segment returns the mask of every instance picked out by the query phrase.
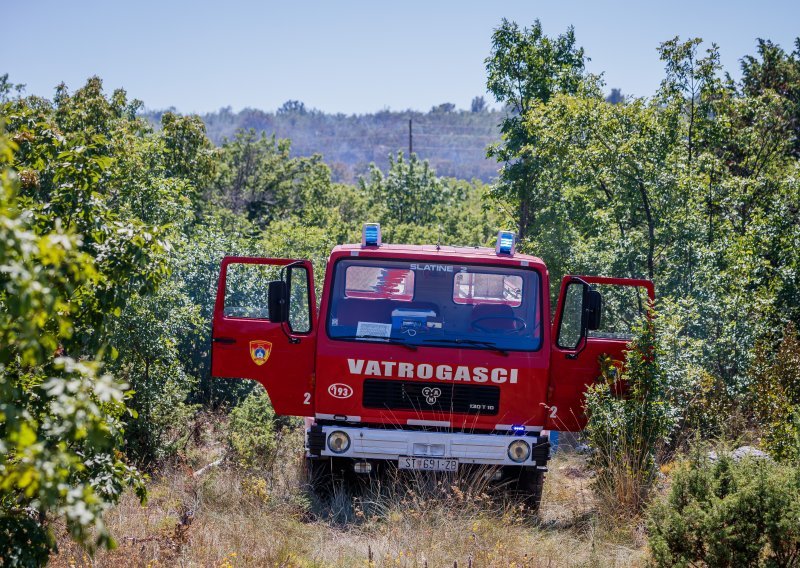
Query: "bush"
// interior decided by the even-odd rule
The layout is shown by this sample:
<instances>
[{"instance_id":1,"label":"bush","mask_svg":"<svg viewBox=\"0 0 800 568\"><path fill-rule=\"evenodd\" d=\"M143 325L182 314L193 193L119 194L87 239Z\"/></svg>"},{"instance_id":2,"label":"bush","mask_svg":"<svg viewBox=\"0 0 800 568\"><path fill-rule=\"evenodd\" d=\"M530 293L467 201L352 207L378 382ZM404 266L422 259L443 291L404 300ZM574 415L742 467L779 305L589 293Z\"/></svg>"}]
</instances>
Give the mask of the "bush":
<instances>
[{"instance_id":1,"label":"bush","mask_svg":"<svg viewBox=\"0 0 800 568\"><path fill-rule=\"evenodd\" d=\"M188 298L174 281L168 281L154 294L146 296L133 295L108 334L111 345L119 346L118 356L112 367L113 373L130 385L133 394L127 406L137 412L137 418L131 421L126 431L126 451L130 457L143 464L153 464L173 455L186 432L191 418L197 409L197 405L186 404L187 396L198 380L187 372L187 366L181 358L180 343L199 339L205 328L199 314L199 307Z\"/></svg>"},{"instance_id":2,"label":"bush","mask_svg":"<svg viewBox=\"0 0 800 568\"><path fill-rule=\"evenodd\" d=\"M652 506L649 521L649 543L656 566L692 566L701 563L711 566L797 566L800 561L800 469L766 460L749 458L736 461L728 454L711 461L698 447L688 461L676 467L667 497Z\"/></svg>"},{"instance_id":3,"label":"bush","mask_svg":"<svg viewBox=\"0 0 800 568\"><path fill-rule=\"evenodd\" d=\"M589 444L592 448L591 465L596 474L593 483L601 508L610 516L633 516L644 508L657 474L656 461L657 452L664 444L669 434L671 421L665 399L666 384L665 377L658 364L655 343L655 328L652 318L641 323L626 353L625 366L606 355L600 357L601 375L597 383L589 387L586 398L588 421L585 432Z\"/></svg>"},{"instance_id":4,"label":"bush","mask_svg":"<svg viewBox=\"0 0 800 568\"><path fill-rule=\"evenodd\" d=\"M276 445L276 439L274 429L275 414L264 388L257 386L243 402L231 411L229 426L229 442L241 465L253 468L263 468L267 466L275 455Z\"/></svg>"},{"instance_id":5,"label":"bush","mask_svg":"<svg viewBox=\"0 0 800 568\"><path fill-rule=\"evenodd\" d=\"M784 337L774 357L770 358L768 354L769 350L763 343L757 346L754 366L755 370L753 385L754 406L760 423L764 430L762 445L774 458L780 461L800 463L800 339L794 326L790 324L784 329Z\"/></svg>"}]
</instances>

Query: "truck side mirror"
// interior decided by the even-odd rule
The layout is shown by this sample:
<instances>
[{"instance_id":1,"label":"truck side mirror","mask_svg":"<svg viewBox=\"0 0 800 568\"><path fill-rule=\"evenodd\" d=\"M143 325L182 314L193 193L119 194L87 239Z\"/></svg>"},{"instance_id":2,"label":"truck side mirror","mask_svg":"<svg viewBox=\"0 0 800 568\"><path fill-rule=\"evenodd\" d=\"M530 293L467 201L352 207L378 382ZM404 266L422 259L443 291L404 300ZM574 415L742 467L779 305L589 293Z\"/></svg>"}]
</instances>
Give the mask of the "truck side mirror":
<instances>
[{"instance_id":1,"label":"truck side mirror","mask_svg":"<svg viewBox=\"0 0 800 568\"><path fill-rule=\"evenodd\" d=\"M601 324L602 308L603 301L600 292L591 288L588 288L585 298L585 303L584 307L586 314L586 329L587 331L599 329Z\"/></svg>"},{"instance_id":2,"label":"truck side mirror","mask_svg":"<svg viewBox=\"0 0 800 568\"><path fill-rule=\"evenodd\" d=\"M288 287L286 282L282 280L270 281L268 287L268 307L269 321L277 323L283 323L288 321L289 310L288 309Z\"/></svg>"}]
</instances>

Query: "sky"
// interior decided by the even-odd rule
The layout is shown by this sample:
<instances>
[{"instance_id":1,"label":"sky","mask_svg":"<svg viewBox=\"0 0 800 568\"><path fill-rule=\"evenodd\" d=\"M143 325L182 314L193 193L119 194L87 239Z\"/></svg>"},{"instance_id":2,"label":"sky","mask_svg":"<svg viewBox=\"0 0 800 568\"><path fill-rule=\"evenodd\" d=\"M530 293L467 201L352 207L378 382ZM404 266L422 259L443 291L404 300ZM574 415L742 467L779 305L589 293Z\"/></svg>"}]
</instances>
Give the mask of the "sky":
<instances>
[{"instance_id":1,"label":"sky","mask_svg":"<svg viewBox=\"0 0 800 568\"><path fill-rule=\"evenodd\" d=\"M650 96L657 88L664 72L656 51L659 43L675 36L700 38L720 45L722 65L737 78L741 56L754 53L757 38L767 38L792 51L794 38L800 34L800 0L707 1L699 0L536 1L479 1L293 0L160 1L0 0L0 75L8 72L10 82L26 84L26 93L52 98L55 86L64 81L73 91L93 75L101 76L108 91L121 87L152 110L173 107L182 112L209 112L224 107L275 110L290 98L325 112L366 113L381 110L425 110L448 101L467 109L473 97L481 95L493 103L485 88L485 59L490 54L492 32L504 17L525 26L540 18L546 35L555 36L574 25L578 44L585 48L591 73L603 73L608 91L614 86L629 95Z\"/></svg>"}]
</instances>

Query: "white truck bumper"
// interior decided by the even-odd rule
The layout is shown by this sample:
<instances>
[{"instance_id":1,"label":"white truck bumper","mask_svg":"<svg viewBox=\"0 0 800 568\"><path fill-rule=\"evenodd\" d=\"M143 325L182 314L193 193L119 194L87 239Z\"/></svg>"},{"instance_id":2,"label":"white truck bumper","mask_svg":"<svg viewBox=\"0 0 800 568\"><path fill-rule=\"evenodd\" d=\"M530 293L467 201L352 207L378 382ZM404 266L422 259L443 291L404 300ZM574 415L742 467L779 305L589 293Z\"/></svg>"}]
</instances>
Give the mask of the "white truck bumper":
<instances>
[{"instance_id":1,"label":"white truck bumper","mask_svg":"<svg viewBox=\"0 0 800 568\"><path fill-rule=\"evenodd\" d=\"M549 454L549 443L547 432L531 435L476 434L453 432L436 432L412 430L386 429L331 425L315 425L306 431L307 455L311 457L319 456L371 460L387 460L396 461L402 456L441 458L453 458L464 464L485 464L503 466L524 466L545 469ZM521 438L531 445L530 457L522 463L511 460L508 455L508 444ZM333 431L345 432L349 437L351 443L345 452L333 453L328 445L328 438Z\"/></svg>"}]
</instances>

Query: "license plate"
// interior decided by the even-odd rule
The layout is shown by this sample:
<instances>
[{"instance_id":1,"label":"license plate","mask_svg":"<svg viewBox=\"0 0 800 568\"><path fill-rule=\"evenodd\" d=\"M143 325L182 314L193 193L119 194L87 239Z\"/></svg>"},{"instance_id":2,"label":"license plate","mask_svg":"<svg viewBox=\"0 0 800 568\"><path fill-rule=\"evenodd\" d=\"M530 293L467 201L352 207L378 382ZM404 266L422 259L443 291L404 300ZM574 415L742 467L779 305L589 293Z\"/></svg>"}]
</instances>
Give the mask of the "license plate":
<instances>
[{"instance_id":1,"label":"license plate","mask_svg":"<svg viewBox=\"0 0 800 568\"><path fill-rule=\"evenodd\" d=\"M456 472L458 467L458 459L429 458L409 457L399 457L398 469L424 470L435 471Z\"/></svg>"}]
</instances>

